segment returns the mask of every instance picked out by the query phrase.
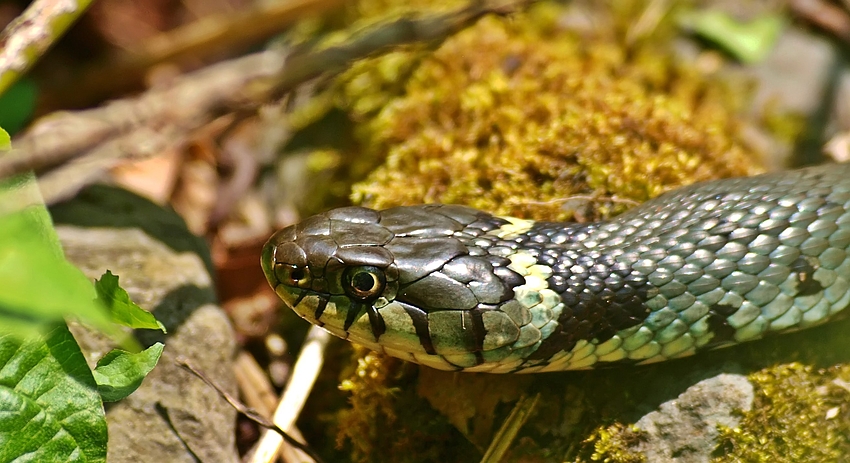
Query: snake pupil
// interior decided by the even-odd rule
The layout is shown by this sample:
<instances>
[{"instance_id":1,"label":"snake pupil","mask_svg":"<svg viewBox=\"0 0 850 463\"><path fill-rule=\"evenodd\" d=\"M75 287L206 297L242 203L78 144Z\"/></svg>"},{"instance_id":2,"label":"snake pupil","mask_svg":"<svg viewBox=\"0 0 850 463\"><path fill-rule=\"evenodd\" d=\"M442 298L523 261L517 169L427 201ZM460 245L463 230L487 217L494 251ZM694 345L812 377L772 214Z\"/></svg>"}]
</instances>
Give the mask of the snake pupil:
<instances>
[{"instance_id":1,"label":"snake pupil","mask_svg":"<svg viewBox=\"0 0 850 463\"><path fill-rule=\"evenodd\" d=\"M362 272L353 276L352 280L352 284L353 288L361 292L367 293L373 289L377 282L375 278L372 274L366 272Z\"/></svg>"},{"instance_id":2,"label":"snake pupil","mask_svg":"<svg viewBox=\"0 0 850 463\"><path fill-rule=\"evenodd\" d=\"M364 301L371 299L380 294L385 283L385 278L383 273L380 269L370 266L364 266L360 267L347 268L344 277L346 292L352 297Z\"/></svg>"}]
</instances>

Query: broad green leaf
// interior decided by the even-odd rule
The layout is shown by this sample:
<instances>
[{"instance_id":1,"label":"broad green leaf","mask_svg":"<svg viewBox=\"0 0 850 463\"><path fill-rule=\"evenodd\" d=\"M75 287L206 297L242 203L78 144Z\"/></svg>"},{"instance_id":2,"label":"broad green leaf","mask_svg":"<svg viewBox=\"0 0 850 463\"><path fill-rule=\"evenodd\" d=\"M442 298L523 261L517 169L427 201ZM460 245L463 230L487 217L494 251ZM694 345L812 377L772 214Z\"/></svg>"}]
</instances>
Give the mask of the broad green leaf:
<instances>
[{"instance_id":1,"label":"broad green leaf","mask_svg":"<svg viewBox=\"0 0 850 463\"><path fill-rule=\"evenodd\" d=\"M66 316L72 316L113 333L109 315L101 303L95 300L96 292L86 276L62 257L50 243L55 236L47 218L47 226L41 221L39 208L30 207L22 211L0 216L0 279L3 283L0 287L0 333L10 333L5 327L14 324L30 323L34 329L62 320Z\"/></svg>"},{"instance_id":2,"label":"broad green leaf","mask_svg":"<svg viewBox=\"0 0 850 463\"><path fill-rule=\"evenodd\" d=\"M745 23L739 21L722 11L710 10L701 10L681 17L682 26L691 30L698 35L722 48L734 57L744 63L754 63L763 60L772 48L785 24L784 19L778 15L769 15L760 17Z\"/></svg>"},{"instance_id":3,"label":"broad green leaf","mask_svg":"<svg viewBox=\"0 0 850 463\"><path fill-rule=\"evenodd\" d=\"M150 312L146 311L133 302L131 300L127 292L118 285L119 277L107 270L105 274L95 284L98 299L104 306L108 308L112 316L112 320L116 323L136 329L158 329L165 333L167 332L165 327Z\"/></svg>"},{"instance_id":4,"label":"broad green leaf","mask_svg":"<svg viewBox=\"0 0 850 463\"><path fill-rule=\"evenodd\" d=\"M24 341L8 335L0 335L0 462L106 462L107 427L102 404L94 379L76 342L65 325L57 325L42 337L36 337Z\"/></svg>"},{"instance_id":5,"label":"broad green leaf","mask_svg":"<svg viewBox=\"0 0 850 463\"><path fill-rule=\"evenodd\" d=\"M99 360L93 374L98 386L98 390L103 400L109 402L121 400L136 390L141 384L146 375L156 366L164 347L162 343L157 343L142 352L134 353L116 349L111 351Z\"/></svg>"},{"instance_id":6,"label":"broad green leaf","mask_svg":"<svg viewBox=\"0 0 850 463\"><path fill-rule=\"evenodd\" d=\"M0 279L3 283L0 287L0 334L12 334L22 338L60 321L69 315L113 333L108 313L95 298L96 294L89 280L77 269L65 260L49 215L43 204L33 174L28 173L0 180ZM7 144L8 136L4 132L0 137L0 144Z\"/></svg>"}]
</instances>

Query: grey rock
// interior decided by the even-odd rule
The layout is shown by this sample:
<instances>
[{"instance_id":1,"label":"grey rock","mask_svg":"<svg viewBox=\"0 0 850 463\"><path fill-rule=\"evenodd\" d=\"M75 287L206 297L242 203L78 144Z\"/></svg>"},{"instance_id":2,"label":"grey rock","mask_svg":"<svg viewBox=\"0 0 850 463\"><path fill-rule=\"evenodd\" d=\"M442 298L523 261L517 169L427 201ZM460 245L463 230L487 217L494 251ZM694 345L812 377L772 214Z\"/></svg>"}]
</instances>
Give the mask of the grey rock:
<instances>
[{"instance_id":1,"label":"grey rock","mask_svg":"<svg viewBox=\"0 0 850 463\"><path fill-rule=\"evenodd\" d=\"M237 462L238 458L235 446L235 411L201 380L177 366L174 359L179 355L205 373L227 392L235 393L236 387L231 365L235 350L233 331L225 314L217 304L211 277L206 264L208 257L197 252L201 247L169 245L121 219L121 213L137 214L141 208L147 224L168 222L169 238L190 242L195 239L186 229L174 226L173 212L156 207L141 198L122 192L123 200L120 213L100 212L91 201L85 209L87 214L103 214L116 223L97 226L56 225L67 257L90 278L99 278L108 269L120 277L120 284L140 306L153 312L168 329L168 335L143 329L134 334L145 347L159 340L165 344L165 350L157 366L134 393L122 401L106 405L109 433L108 462ZM71 328L91 366L114 346L104 336L73 323ZM66 204L58 215L63 222L73 221L75 206Z\"/></svg>"},{"instance_id":2,"label":"grey rock","mask_svg":"<svg viewBox=\"0 0 850 463\"><path fill-rule=\"evenodd\" d=\"M694 384L677 397L661 404L658 409L641 417L634 425L643 432L644 438L631 450L644 454L649 462L701 463L711 461L711 455L717 444L718 431L716 426L736 427L740 420L739 412L751 410L754 399L754 388L745 375L723 373Z\"/></svg>"}]
</instances>

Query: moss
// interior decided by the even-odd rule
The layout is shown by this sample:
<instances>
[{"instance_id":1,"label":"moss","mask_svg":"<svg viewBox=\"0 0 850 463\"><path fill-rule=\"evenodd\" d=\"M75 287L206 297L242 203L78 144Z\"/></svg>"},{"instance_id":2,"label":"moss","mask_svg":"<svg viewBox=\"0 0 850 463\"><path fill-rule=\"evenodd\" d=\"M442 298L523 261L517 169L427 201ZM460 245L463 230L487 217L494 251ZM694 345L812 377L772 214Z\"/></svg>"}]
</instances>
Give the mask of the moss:
<instances>
[{"instance_id":1,"label":"moss","mask_svg":"<svg viewBox=\"0 0 850 463\"><path fill-rule=\"evenodd\" d=\"M722 85L703 78L688 66L676 64L670 55L650 46L627 48L615 41L587 41L556 26L561 9L547 5L512 20L490 17L449 39L433 53L424 56L396 54L364 61L340 78L341 97L362 122L356 131L367 152L377 152L388 160L354 188L354 201L379 208L400 204L428 202L462 203L498 213L543 219L588 218L624 210L635 201L642 201L682 184L719 177L751 174L759 171L754 155L738 141L735 96ZM384 82L409 71L404 87L388 91Z\"/></svg>"},{"instance_id":2,"label":"moss","mask_svg":"<svg viewBox=\"0 0 850 463\"><path fill-rule=\"evenodd\" d=\"M337 448L349 448L352 462L380 462L471 461L477 458L474 449L450 424L443 420L428 406L427 402L416 395L414 384L417 368L411 364L358 347L355 350L356 366L341 382L340 389L350 394L349 401L350 407L339 411L337 418Z\"/></svg>"},{"instance_id":3,"label":"moss","mask_svg":"<svg viewBox=\"0 0 850 463\"><path fill-rule=\"evenodd\" d=\"M647 460L644 455L628 450L641 438L640 431L634 427L625 426L620 423L607 426L600 426L593 431L588 438L583 441L581 445L585 448L584 455L579 456L575 461L580 462L629 463L643 463Z\"/></svg>"},{"instance_id":4,"label":"moss","mask_svg":"<svg viewBox=\"0 0 850 463\"><path fill-rule=\"evenodd\" d=\"M756 388L756 399L751 411L745 414L739 426L735 428L722 428L718 453L722 455L715 459L714 463L751 462L831 462L844 461L850 452L850 364L819 370L797 363L790 363L763 369L749 376Z\"/></svg>"}]
</instances>

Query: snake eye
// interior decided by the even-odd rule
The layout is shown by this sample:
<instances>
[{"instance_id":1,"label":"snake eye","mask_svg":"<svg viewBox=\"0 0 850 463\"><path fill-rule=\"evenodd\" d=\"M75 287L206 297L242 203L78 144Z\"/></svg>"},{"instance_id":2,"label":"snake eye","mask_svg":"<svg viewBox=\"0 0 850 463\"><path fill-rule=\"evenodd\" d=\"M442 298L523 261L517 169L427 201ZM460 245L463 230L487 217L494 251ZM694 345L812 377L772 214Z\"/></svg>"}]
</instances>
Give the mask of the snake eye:
<instances>
[{"instance_id":1,"label":"snake eye","mask_svg":"<svg viewBox=\"0 0 850 463\"><path fill-rule=\"evenodd\" d=\"M310 286L310 276L305 267L282 264L275 264L275 275L279 282L285 286L305 288Z\"/></svg>"},{"instance_id":2,"label":"snake eye","mask_svg":"<svg viewBox=\"0 0 850 463\"><path fill-rule=\"evenodd\" d=\"M363 301L367 301L376 298L383 291L386 281L385 273L379 268L372 266L359 266L347 268L344 272L342 277L343 287L347 295L353 298Z\"/></svg>"}]
</instances>

